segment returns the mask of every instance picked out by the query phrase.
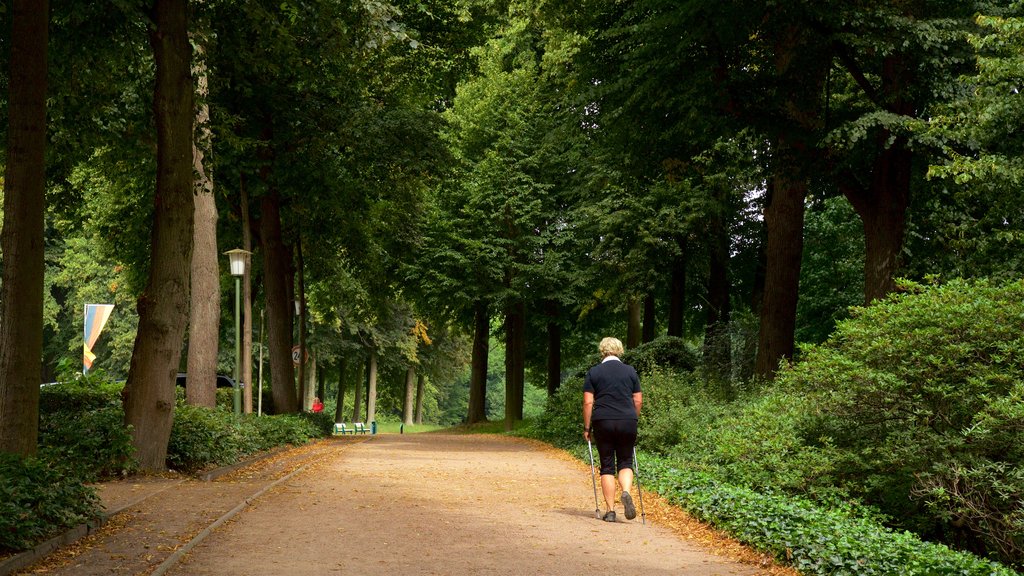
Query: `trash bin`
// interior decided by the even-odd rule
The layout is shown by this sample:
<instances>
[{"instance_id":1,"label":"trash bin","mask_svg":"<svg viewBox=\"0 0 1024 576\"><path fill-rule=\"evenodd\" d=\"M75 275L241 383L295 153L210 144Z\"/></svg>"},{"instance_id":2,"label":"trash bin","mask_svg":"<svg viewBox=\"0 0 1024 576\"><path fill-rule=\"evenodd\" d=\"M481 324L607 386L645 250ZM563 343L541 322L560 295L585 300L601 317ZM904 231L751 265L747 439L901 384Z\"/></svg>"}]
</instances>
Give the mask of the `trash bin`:
<instances>
[{"instance_id":1,"label":"trash bin","mask_svg":"<svg viewBox=\"0 0 1024 576\"><path fill-rule=\"evenodd\" d=\"M372 421L371 424L371 434L374 435L377 433L377 426L376 421Z\"/></svg>"}]
</instances>

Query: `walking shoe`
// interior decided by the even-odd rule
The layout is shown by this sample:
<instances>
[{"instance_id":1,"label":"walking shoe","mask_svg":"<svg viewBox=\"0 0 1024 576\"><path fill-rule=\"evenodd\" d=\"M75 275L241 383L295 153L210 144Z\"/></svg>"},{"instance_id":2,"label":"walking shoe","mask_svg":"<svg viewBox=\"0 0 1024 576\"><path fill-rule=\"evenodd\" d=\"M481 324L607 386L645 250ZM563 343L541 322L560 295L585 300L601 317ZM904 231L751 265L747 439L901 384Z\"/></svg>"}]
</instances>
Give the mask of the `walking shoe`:
<instances>
[{"instance_id":1,"label":"walking shoe","mask_svg":"<svg viewBox=\"0 0 1024 576\"><path fill-rule=\"evenodd\" d=\"M611 510L610 510L603 516L602 520L608 522L616 522L616 515L615 511Z\"/></svg>"},{"instance_id":2,"label":"walking shoe","mask_svg":"<svg viewBox=\"0 0 1024 576\"><path fill-rule=\"evenodd\" d=\"M630 494L624 491L621 495L621 500L623 504L625 513L625 517L630 520L634 519L636 516L636 509L633 502Z\"/></svg>"}]
</instances>

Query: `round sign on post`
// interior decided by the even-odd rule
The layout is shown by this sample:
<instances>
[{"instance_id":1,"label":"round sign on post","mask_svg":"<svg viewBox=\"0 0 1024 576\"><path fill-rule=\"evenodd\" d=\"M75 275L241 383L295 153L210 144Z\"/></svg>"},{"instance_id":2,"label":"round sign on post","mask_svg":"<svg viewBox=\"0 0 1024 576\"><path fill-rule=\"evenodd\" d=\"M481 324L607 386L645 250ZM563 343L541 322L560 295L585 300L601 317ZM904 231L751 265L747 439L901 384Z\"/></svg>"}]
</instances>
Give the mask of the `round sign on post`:
<instances>
[{"instance_id":1,"label":"round sign on post","mask_svg":"<svg viewBox=\"0 0 1024 576\"><path fill-rule=\"evenodd\" d=\"M299 345L293 346L291 354L293 363L296 367L300 365L301 351Z\"/></svg>"}]
</instances>

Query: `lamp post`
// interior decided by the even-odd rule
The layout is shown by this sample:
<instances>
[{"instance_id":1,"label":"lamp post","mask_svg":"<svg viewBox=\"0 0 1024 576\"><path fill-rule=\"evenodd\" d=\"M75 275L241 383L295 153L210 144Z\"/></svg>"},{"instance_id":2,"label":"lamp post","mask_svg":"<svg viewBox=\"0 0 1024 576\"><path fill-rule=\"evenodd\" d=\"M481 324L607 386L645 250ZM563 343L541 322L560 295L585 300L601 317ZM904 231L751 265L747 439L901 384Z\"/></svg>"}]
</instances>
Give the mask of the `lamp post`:
<instances>
[{"instance_id":1,"label":"lamp post","mask_svg":"<svg viewBox=\"0 0 1024 576\"><path fill-rule=\"evenodd\" d=\"M245 272L247 258L250 252L240 249L233 249L224 253L229 257L230 273L235 279L235 321L236 343L236 360L234 368L233 409L235 414L241 414L241 390L240 386L241 346L241 330L240 325L241 321L240 286L241 279Z\"/></svg>"}]
</instances>

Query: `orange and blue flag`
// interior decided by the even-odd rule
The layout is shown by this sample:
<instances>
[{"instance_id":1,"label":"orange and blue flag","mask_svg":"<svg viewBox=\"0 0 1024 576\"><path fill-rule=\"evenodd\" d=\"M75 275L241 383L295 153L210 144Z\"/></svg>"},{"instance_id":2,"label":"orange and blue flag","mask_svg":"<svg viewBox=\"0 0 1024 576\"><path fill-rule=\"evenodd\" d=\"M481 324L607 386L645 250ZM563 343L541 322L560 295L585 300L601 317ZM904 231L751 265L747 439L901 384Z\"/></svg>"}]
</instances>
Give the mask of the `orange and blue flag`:
<instances>
[{"instance_id":1,"label":"orange and blue flag","mask_svg":"<svg viewBox=\"0 0 1024 576\"><path fill-rule=\"evenodd\" d=\"M84 338L83 361L83 373L85 373L91 368L96 357L92 350L114 307L114 304L86 304L84 317Z\"/></svg>"}]
</instances>

